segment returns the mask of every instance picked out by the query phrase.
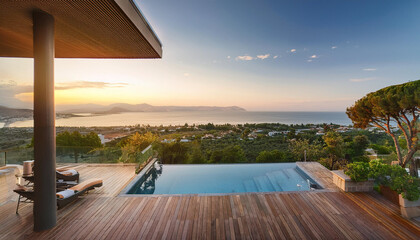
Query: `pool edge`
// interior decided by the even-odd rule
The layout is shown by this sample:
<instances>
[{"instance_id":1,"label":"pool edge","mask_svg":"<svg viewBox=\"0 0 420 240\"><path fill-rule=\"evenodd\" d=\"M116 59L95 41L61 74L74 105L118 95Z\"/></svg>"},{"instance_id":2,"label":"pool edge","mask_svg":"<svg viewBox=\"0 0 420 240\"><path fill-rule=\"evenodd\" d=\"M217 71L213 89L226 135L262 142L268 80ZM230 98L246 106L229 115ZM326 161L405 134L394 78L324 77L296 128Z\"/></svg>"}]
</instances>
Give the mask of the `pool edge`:
<instances>
[{"instance_id":1,"label":"pool edge","mask_svg":"<svg viewBox=\"0 0 420 240\"><path fill-rule=\"evenodd\" d=\"M305 192L309 193L330 192L330 190L323 185L320 181L316 181L317 178L315 177L297 164L299 162L289 162L291 163L295 163L295 167L298 173L303 177L310 180L321 188L317 189L314 189L306 191L282 191L260 192L247 192L225 193L203 193L181 194L130 194L128 193L134 185L138 182L140 178L147 174L154 164L158 159L154 158L143 168L137 176L130 180L130 183L116 196L121 197L166 197L197 196L225 196L244 195L255 194L259 195L272 194L281 194L300 193ZM202 165L200 164L194 164L197 165Z\"/></svg>"},{"instance_id":2,"label":"pool edge","mask_svg":"<svg viewBox=\"0 0 420 240\"><path fill-rule=\"evenodd\" d=\"M154 163L158 160L157 158L153 158L134 178L130 180L130 181L126 186L118 195L124 197L132 195L139 195L137 194L130 194L128 193L139 180L142 177L149 172L149 170L153 167Z\"/></svg>"}]
</instances>

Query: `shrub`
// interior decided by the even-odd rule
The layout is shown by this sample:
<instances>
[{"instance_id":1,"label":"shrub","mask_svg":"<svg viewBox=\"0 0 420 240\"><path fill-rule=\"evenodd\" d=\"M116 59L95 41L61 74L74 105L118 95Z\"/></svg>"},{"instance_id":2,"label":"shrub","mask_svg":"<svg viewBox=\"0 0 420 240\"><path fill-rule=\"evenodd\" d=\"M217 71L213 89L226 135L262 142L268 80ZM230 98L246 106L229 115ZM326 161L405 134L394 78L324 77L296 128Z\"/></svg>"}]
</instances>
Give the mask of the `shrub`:
<instances>
[{"instance_id":1,"label":"shrub","mask_svg":"<svg viewBox=\"0 0 420 240\"><path fill-rule=\"evenodd\" d=\"M259 163L268 163L283 162L287 162L287 159L284 152L280 152L279 150L274 150L272 151L264 151L260 152L256 159L256 162Z\"/></svg>"},{"instance_id":2,"label":"shrub","mask_svg":"<svg viewBox=\"0 0 420 240\"><path fill-rule=\"evenodd\" d=\"M379 145L377 144L372 144L369 146L377 152L377 154L390 154L392 151L393 150L392 147Z\"/></svg>"},{"instance_id":3,"label":"shrub","mask_svg":"<svg viewBox=\"0 0 420 240\"><path fill-rule=\"evenodd\" d=\"M383 163L381 160L373 160L369 162L370 171L369 174L369 178L371 178L375 179L375 182L380 185L388 185L389 183L389 178L390 172L391 166Z\"/></svg>"},{"instance_id":4,"label":"shrub","mask_svg":"<svg viewBox=\"0 0 420 240\"><path fill-rule=\"evenodd\" d=\"M352 180L357 181L365 181L369 178L374 178L376 183L380 185L388 186L393 190L402 195L402 197L408 200L413 201L417 200L420 196L420 192L419 188L420 184L420 179L410 176L405 169L398 165L393 165L393 166L385 164L380 160L373 160L368 163L358 162L347 165L347 169L345 172Z\"/></svg>"},{"instance_id":5,"label":"shrub","mask_svg":"<svg viewBox=\"0 0 420 240\"><path fill-rule=\"evenodd\" d=\"M344 172L347 175L354 181L359 182L363 181L367 181L369 177L370 170L369 165L369 163L363 162L356 162L354 163L348 164Z\"/></svg>"},{"instance_id":6,"label":"shrub","mask_svg":"<svg viewBox=\"0 0 420 240\"><path fill-rule=\"evenodd\" d=\"M353 157L352 160L354 162L363 162L368 163L370 160L371 159L367 156L355 156L357 157Z\"/></svg>"},{"instance_id":7,"label":"shrub","mask_svg":"<svg viewBox=\"0 0 420 240\"><path fill-rule=\"evenodd\" d=\"M389 184L389 187L393 190L402 195L402 197L410 201L414 201L418 199L419 199L420 195L419 186L419 179L409 175L404 169L400 167L400 168L404 170L404 174L400 174L401 172L398 168L394 168L392 173L391 180Z\"/></svg>"},{"instance_id":8,"label":"shrub","mask_svg":"<svg viewBox=\"0 0 420 240\"><path fill-rule=\"evenodd\" d=\"M120 162L129 163L134 163L143 161L145 159L141 159L142 155L144 155L140 152L143 151L147 146L151 144L156 140L158 136L152 133L148 132L144 134L139 134L137 131L136 133L132 135L126 139L121 143L121 148L122 154L119 160Z\"/></svg>"}]
</instances>

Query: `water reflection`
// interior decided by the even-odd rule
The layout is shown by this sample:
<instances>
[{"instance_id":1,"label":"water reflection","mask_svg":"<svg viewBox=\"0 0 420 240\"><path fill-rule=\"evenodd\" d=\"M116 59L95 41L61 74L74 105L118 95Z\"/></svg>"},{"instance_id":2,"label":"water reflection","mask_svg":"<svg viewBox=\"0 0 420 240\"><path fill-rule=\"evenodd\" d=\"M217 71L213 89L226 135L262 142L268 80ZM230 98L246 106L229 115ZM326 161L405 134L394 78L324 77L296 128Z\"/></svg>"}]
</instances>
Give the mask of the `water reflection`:
<instances>
[{"instance_id":1,"label":"water reflection","mask_svg":"<svg viewBox=\"0 0 420 240\"><path fill-rule=\"evenodd\" d=\"M139 185L135 192L137 194L153 194L155 190L155 185L156 181L161 175L163 171L163 169L162 165L156 162L153 168L151 168L149 172L146 173L142 178L146 180L140 181L142 185Z\"/></svg>"}]
</instances>

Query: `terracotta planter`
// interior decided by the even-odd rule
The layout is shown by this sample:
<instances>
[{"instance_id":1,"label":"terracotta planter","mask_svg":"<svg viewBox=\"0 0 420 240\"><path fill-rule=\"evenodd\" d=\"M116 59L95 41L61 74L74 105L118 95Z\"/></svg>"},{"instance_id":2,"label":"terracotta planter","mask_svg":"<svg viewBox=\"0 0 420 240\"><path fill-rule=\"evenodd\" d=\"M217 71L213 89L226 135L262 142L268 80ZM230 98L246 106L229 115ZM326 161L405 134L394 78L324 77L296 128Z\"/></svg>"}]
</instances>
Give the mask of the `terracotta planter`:
<instances>
[{"instance_id":1,"label":"terracotta planter","mask_svg":"<svg viewBox=\"0 0 420 240\"><path fill-rule=\"evenodd\" d=\"M383 196L390 201L396 205L400 206L399 199L399 194L390 188L390 187L382 185L380 187L380 191Z\"/></svg>"}]
</instances>

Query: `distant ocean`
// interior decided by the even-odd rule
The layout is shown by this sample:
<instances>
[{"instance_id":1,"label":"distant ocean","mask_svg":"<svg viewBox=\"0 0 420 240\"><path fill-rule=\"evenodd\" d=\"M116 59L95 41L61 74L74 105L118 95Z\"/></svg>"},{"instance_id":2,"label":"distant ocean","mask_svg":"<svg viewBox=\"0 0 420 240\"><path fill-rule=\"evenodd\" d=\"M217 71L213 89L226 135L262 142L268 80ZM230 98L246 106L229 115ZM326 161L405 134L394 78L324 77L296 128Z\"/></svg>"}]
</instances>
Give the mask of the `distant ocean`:
<instances>
[{"instance_id":1,"label":"distant ocean","mask_svg":"<svg viewBox=\"0 0 420 240\"><path fill-rule=\"evenodd\" d=\"M212 123L217 124L223 124L228 123L233 124L256 123L272 123L295 124L304 124L311 123L315 124L326 123L333 123L343 125L350 125L351 121L344 112L253 112L247 111L243 112L223 111L201 111L179 112L133 112L116 114L84 116L59 119L56 120L56 126L66 126L77 127L82 126L87 127L100 126L104 127L109 126L127 126L139 124L149 125L153 126L166 125L200 124ZM33 120L13 122L10 127L33 127Z\"/></svg>"}]
</instances>

